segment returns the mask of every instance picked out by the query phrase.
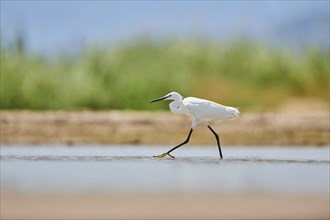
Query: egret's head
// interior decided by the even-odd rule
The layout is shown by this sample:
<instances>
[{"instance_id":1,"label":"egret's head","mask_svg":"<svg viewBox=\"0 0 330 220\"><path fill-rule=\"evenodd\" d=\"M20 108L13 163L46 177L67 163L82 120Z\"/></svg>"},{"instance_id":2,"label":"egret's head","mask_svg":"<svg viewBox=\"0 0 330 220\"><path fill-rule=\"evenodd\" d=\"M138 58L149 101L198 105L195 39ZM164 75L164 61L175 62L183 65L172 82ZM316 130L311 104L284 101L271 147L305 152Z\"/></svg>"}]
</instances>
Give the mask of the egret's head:
<instances>
[{"instance_id":1,"label":"egret's head","mask_svg":"<svg viewBox=\"0 0 330 220\"><path fill-rule=\"evenodd\" d=\"M152 103L157 101L166 100L182 100L183 98L179 93L175 92L172 92L164 96L151 101L149 102Z\"/></svg>"}]
</instances>

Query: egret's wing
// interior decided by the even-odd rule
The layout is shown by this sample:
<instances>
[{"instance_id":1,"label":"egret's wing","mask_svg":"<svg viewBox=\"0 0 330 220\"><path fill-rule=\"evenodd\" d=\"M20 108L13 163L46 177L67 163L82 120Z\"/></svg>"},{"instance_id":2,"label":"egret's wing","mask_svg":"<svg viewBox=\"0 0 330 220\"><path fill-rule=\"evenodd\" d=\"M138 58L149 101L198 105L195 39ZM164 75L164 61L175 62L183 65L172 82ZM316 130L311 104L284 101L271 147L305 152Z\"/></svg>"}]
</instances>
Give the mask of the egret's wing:
<instances>
[{"instance_id":1,"label":"egret's wing","mask_svg":"<svg viewBox=\"0 0 330 220\"><path fill-rule=\"evenodd\" d=\"M189 110L192 115L200 119L211 119L209 120L215 119L228 118L237 117L239 113L238 110L232 107L222 105L208 100L191 97L189 97L185 99L184 98L183 103L188 110Z\"/></svg>"}]
</instances>

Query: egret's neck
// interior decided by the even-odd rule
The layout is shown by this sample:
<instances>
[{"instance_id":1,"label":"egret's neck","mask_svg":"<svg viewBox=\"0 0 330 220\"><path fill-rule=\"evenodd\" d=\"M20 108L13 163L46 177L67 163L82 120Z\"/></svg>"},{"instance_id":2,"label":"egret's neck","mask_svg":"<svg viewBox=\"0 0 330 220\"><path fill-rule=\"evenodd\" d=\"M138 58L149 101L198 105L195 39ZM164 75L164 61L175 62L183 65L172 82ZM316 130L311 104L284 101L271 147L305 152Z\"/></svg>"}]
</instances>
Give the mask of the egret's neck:
<instances>
[{"instance_id":1,"label":"egret's neck","mask_svg":"<svg viewBox=\"0 0 330 220\"><path fill-rule=\"evenodd\" d=\"M185 112L182 103L183 100L181 99L176 100L172 101L169 105L171 112L175 113L176 114L185 114Z\"/></svg>"}]
</instances>

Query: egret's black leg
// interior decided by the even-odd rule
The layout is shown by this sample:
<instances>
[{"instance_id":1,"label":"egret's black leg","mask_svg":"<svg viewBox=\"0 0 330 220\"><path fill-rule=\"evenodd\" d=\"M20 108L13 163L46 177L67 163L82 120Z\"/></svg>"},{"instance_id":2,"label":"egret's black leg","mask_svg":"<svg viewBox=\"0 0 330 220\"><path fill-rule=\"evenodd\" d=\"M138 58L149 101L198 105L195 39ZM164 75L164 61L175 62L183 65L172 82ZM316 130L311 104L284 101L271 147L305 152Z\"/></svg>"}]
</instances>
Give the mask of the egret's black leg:
<instances>
[{"instance_id":1,"label":"egret's black leg","mask_svg":"<svg viewBox=\"0 0 330 220\"><path fill-rule=\"evenodd\" d=\"M189 142L191 135L193 131L193 129L191 128L187 138L185 141L178 145L174 147L170 150L167 152L160 155L154 157L156 157L161 158L167 155L168 155L173 158L175 158L174 156L170 155L170 151L171 152L180 147L183 145L187 144Z\"/></svg>"},{"instance_id":2,"label":"egret's black leg","mask_svg":"<svg viewBox=\"0 0 330 220\"><path fill-rule=\"evenodd\" d=\"M211 128L212 127L208 125L207 127L208 127L215 136L215 137L217 141L218 148L219 150L220 158L223 159L221 148L220 143L219 137L217 133Z\"/></svg>"},{"instance_id":3,"label":"egret's black leg","mask_svg":"<svg viewBox=\"0 0 330 220\"><path fill-rule=\"evenodd\" d=\"M193 129L191 128L187 138L185 141L178 145L173 148L166 153L169 153L182 146L183 145L188 143L190 139L191 135L193 131Z\"/></svg>"}]
</instances>

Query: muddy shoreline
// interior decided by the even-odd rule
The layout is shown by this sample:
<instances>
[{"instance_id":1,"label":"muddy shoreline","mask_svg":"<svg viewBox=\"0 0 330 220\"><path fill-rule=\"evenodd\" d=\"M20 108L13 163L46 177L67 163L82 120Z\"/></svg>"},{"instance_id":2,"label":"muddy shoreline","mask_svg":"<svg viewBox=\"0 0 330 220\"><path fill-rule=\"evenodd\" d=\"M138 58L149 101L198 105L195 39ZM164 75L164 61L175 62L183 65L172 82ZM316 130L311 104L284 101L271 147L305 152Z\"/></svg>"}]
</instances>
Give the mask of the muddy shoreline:
<instances>
[{"instance_id":1,"label":"muddy shoreline","mask_svg":"<svg viewBox=\"0 0 330 220\"><path fill-rule=\"evenodd\" d=\"M147 194L135 193L131 194L105 193L63 194L42 194L16 193L8 192L1 195L3 201L3 211L0 218L7 219L113 219L329 219L328 197L271 195L259 194L181 194L169 193Z\"/></svg>"},{"instance_id":2,"label":"muddy shoreline","mask_svg":"<svg viewBox=\"0 0 330 220\"><path fill-rule=\"evenodd\" d=\"M167 112L146 112L124 111L46 111L42 112L32 111L0 111L1 143L10 144L63 144L67 145L82 144L102 144L106 145L117 144L174 145L184 140L190 128L191 121L188 117L177 116ZM235 120L223 121L212 126L220 134L222 145L253 145L260 146L264 145L307 146L329 146L329 112L305 113L281 113L271 112L267 113L243 112L239 118ZM214 145L215 141L212 135L205 126L199 125L191 138L190 145Z\"/></svg>"}]
</instances>

